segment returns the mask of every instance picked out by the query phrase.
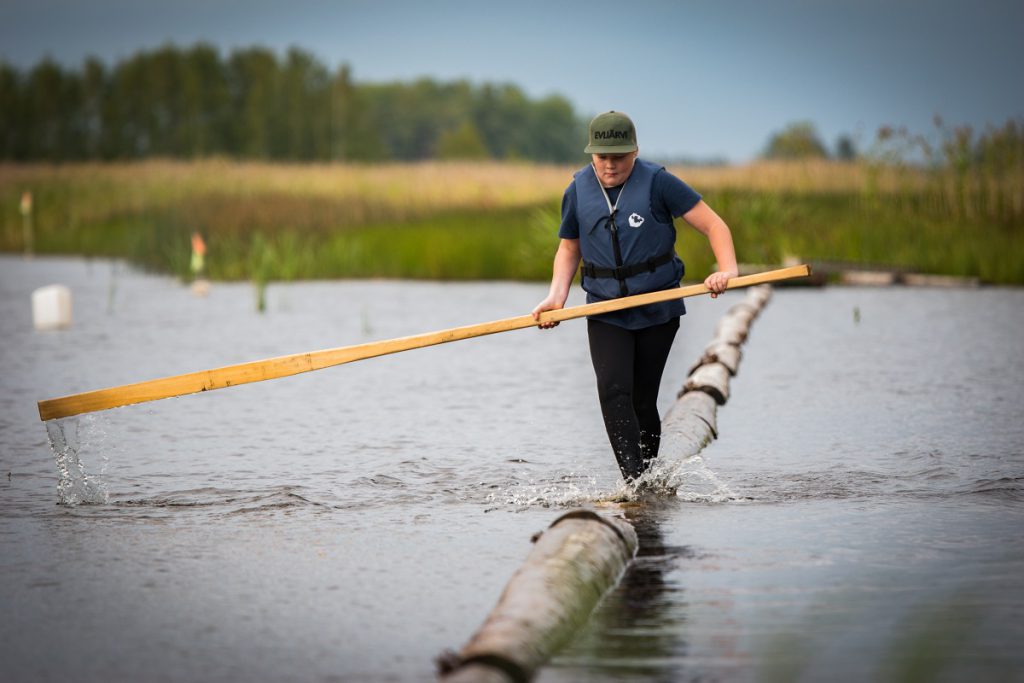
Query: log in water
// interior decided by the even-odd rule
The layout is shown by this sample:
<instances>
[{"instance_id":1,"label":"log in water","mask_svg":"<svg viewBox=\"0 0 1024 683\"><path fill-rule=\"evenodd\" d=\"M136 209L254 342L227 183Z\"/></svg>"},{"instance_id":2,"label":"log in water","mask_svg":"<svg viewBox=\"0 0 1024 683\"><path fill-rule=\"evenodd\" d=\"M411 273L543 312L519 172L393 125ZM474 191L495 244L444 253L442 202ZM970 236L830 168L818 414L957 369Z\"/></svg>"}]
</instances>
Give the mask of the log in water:
<instances>
[{"instance_id":1,"label":"log in water","mask_svg":"<svg viewBox=\"0 0 1024 683\"><path fill-rule=\"evenodd\" d=\"M613 587L637 549L635 529L623 519L602 517L589 510L578 510L562 516L537 540L537 546L509 582L498 603L480 629L458 653L447 653L438 660L442 679L451 683L514 683L530 680L539 667L578 630L605 592ZM740 356L739 345L747 337L750 325L769 298L767 291L753 292L745 301L732 307L716 327L716 335L687 379L679 397L662 419L662 451L677 459L695 456L717 436L716 409L729 399L729 378L737 371Z\"/></svg>"},{"instance_id":2,"label":"log in water","mask_svg":"<svg viewBox=\"0 0 1024 683\"><path fill-rule=\"evenodd\" d=\"M729 397L729 381L730 373L724 365L717 363L708 363L700 366L688 377L683 386L682 394L697 391L704 392L714 398L718 405L724 405Z\"/></svg>"},{"instance_id":3,"label":"log in water","mask_svg":"<svg viewBox=\"0 0 1024 683\"><path fill-rule=\"evenodd\" d=\"M738 371L739 366L742 356L741 350L739 346L725 343L715 338L706 346L703 354L690 369L688 374L692 375L701 365L712 363L719 363L725 366L731 376L735 376Z\"/></svg>"},{"instance_id":4,"label":"log in water","mask_svg":"<svg viewBox=\"0 0 1024 683\"><path fill-rule=\"evenodd\" d=\"M615 585L637 549L637 536L631 525L621 518L601 516L590 510L575 510L561 516L535 540L535 545L522 566L511 578L497 604L478 631L457 654L444 657L441 662L442 680L452 683L529 680L537 669L576 632L608 589Z\"/></svg>"},{"instance_id":5,"label":"log in water","mask_svg":"<svg viewBox=\"0 0 1024 683\"><path fill-rule=\"evenodd\" d=\"M495 303L526 311L547 293L547 284L362 281L280 283L268 287L266 314L255 313L249 283L222 283L208 299L195 298L179 282L103 261L0 256L0 327L4 391L0 401L0 666L5 680L358 681L368 683L433 680L432 658L445 647L461 645L477 629L530 549L527 539L569 508L614 497L621 486L596 407L584 325L446 346L192 399L161 401L80 418L83 469L110 492L105 505L56 506L58 475L34 408L41 396L286 352L391 337L493 317ZM643 680L753 681L781 671L858 680L895 679L917 664L946 680L1011 680L1024 666L1019 613L1024 589L1024 420L1024 359L1013 350L1024 335L1024 289L831 288L777 290L768 316L756 321L717 441L682 469L677 492L646 508L647 528L635 523L642 549L619 585L599 605L580 634L536 678L547 683ZM725 310L743 293L691 301L661 386L661 412L667 416L679 388ZM76 293L76 326L57 333L34 332L27 306L33 288L63 281Z\"/></svg>"}]
</instances>

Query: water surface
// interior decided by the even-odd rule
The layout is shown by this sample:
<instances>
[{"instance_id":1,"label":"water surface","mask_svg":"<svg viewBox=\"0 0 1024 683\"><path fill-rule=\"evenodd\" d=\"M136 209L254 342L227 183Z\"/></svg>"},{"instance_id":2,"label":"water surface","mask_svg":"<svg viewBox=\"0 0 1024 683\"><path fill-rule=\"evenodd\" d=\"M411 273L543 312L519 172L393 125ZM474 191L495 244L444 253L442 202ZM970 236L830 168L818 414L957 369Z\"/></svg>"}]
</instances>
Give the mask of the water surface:
<instances>
[{"instance_id":1,"label":"water surface","mask_svg":"<svg viewBox=\"0 0 1024 683\"><path fill-rule=\"evenodd\" d=\"M70 393L260 358L406 335L522 314L545 294L543 285L504 283L331 282L271 285L266 315L256 314L251 286L218 284L201 300L173 279L143 275L111 261L0 258L0 614L0 680L431 681L433 656L468 639L529 550L529 538L569 506L608 499L620 486L601 426L582 322L567 322L552 331L525 330L374 359L290 378L97 413L60 423L79 451L92 488L72 491L94 504L58 505L58 470L34 401ZM639 559L581 636L541 673L540 680L687 680L896 679L922 665L947 677L1019 678L1024 594L1024 509L1022 291L1000 290L779 290L754 326L730 403L719 411L720 438L698 457L679 462L679 493L628 510L642 540ZM716 301L692 300L666 372L661 401L666 409L735 293ZM72 330L34 333L28 303L31 289L54 281L73 287L75 314Z\"/></svg>"}]
</instances>

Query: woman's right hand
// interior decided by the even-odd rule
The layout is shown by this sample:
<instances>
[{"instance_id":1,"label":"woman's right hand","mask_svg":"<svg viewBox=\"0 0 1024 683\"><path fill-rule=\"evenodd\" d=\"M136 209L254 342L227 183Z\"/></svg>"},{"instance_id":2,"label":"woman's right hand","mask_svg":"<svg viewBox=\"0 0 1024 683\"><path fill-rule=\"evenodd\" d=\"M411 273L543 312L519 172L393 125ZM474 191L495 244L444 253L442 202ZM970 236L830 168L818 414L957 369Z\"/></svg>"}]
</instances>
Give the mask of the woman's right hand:
<instances>
[{"instance_id":1,"label":"woman's right hand","mask_svg":"<svg viewBox=\"0 0 1024 683\"><path fill-rule=\"evenodd\" d=\"M562 309L564 306L564 299L560 300L553 295L549 295L535 307L531 313L535 320L539 320L541 313L545 311ZM552 322L539 323L538 327L541 329L549 329L558 325L559 321L550 321Z\"/></svg>"},{"instance_id":2,"label":"woman's right hand","mask_svg":"<svg viewBox=\"0 0 1024 683\"><path fill-rule=\"evenodd\" d=\"M554 259L552 280L547 297L533 309L532 316L538 322L541 329L549 329L559 325L557 321L539 323L541 312L562 309L568 297L572 281L581 259L580 253L579 240L562 238Z\"/></svg>"}]
</instances>

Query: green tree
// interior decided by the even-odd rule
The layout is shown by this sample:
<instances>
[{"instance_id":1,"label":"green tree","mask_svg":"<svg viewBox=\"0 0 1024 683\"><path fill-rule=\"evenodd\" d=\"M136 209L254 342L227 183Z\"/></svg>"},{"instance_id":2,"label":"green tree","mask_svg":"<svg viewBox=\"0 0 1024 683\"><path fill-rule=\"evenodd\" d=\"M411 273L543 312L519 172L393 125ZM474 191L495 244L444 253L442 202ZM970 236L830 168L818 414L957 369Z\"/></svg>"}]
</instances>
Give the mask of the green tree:
<instances>
[{"instance_id":1,"label":"green tree","mask_svg":"<svg viewBox=\"0 0 1024 683\"><path fill-rule=\"evenodd\" d=\"M785 129L772 135L767 144L762 157L769 159L795 159L824 158L828 156L825 146L821 141L813 123L806 121L790 123Z\"/></svg>"},{"instance_id":2,"label":"green tree","mask_svg":"<svg viewBox=\"0 0 1024 683\"><path fill-rule=\"evenodd\" d=\"M215 48L200 42L183 54L182 79L183 118L178 156L200 157L212 154L229 152L229 129L232 124L231 119L229 86L225 67Z\"/></svg>"},{"instance_id":3,"label":"green tree","mask_svg":"<svg viewBox=\"0 0 1024 683\"><path fill-rule=\"evenodd\" d=\"M81 79L81 96L78 114L78 125L81 138L81 158L94 159L102 157L105 128L104 123L104 105L108 95L108 76L104 65L95 58L89 58L84 62Z\"/></svg>"},{"instance_id":4,"label":"green tree","mask_svg":"<svg viewBox=\"0 0 1024 683\"><path fill-rule=\"evenodd\" d=\"M57 63L47 58L42 61L31 70L27 79L25 96L26 114L24 121L27 146L27 157L34 159L43 159L53 161L62 160L64 153L62 145L68 136L69 114L65 107L68 91L73 87Z\"/></svg>"},{"instance_id":5,"label":"green tree","mask_svg":"<svg viewBox=\"0 0 1024 683\"><path fill-rule=\"evenodd\" d=\"M368 88L358 86L353 82L350 67L342 63L331 78L328 108L327 123L329 131L329 158L336 160L367 161L374 161L386 158L387 154L380 134L379 124L372 109L372 98Z\"/></svg>"},{"instance_id":6,"label":"green tree","mask_svg":"<svg viewBox=\"0 0 1024 683\"><path fill-rule=\"evenodd\" d=\"M211 45L199 43L185 49L169 44L153 51L142 51L108 68L92 57L79 70L64 70L51 60L43 60L25 75L0 62L0 159L139 158L153 156L188 158L219 154L245 158L295 160L419 160L433 157L523 159L560 162L578 159L586 129L567 100L556 95L534 101L513 84L475 86L468 81L440 82L425 77L410 83L356 84L348 67L342 64L333 74L310 53L293 47L282 57L260 46L237 50L225 58Z\"/></svg>"},{"instance_id":7,"label":"green tree","mask_svg":"<svg viewBox=\"0 0 1024 683\"><path fill-rule=\"evenodd\" d=\"M313 56L297 48L290 48L280 75L280 91L277 101L282 110L277 122L279 127L275 135L275 157L307 161L328 156L330 78L325 68L316 61Z\"/></svg>"},{"instance_id":8,"label":"green tree","mask_svg":"<svg viewBox=\"0 0 1024 683\"><path fill-rule=\"evenodd\" d=\"M835 157L840 160L845 161L851 161L856 159L857 155L856 149L853 140L847 135L841 135L838 139L836 145Z\"/></svg>"},{"instance_id":9,"label":"green tree","mask_svg":"<svg viewBox=\"0 0 1024 683\"><path fill-rule=\"evenodd\" d=\"M229 59L228 70L232 107L232 152L243 157L263 159L271 158L274 144L273 137L275 132L281 128L278 122L278 100L279 66L273 53L265 48L251 48L234 52Z\"/></svg>"},{"instance_id":10,"label":"green tree","mask_svg":"<svg viewBox=\"0 0 1024 683\"><path fill-rule=\"evenodd\" d=\"M0 61L0 158L9 159L23 159L27 157L26 140L23 134L25 128L23 95L20 74L5 62Z\"/></svg>"},{"instance_id":11,"label":"green tree","mask_svg":"<svg viewBox=\"0 0 1024 683\"><path fill-rule=\"evenodd\" d=\"M469 121L464 121L456 128L443 132L438 140L437 153L438 158L448 160L474 160L485 159L489 157L488 151L479 132L473 123Z\"/></svg>"},{"instance_id":12,"label":"green tree","mask_svg":"<svg viewBox=\"0 0 1024 683\"><path fill-rule=\"evenodd\" d=\"M587 126L575 116L571 103L561 96L550 96L533 105L529 120L530 140L525 151L528 158L544 161L561 162L584 158L582 147L587 134Z\"/></svg>"}]
</instances>

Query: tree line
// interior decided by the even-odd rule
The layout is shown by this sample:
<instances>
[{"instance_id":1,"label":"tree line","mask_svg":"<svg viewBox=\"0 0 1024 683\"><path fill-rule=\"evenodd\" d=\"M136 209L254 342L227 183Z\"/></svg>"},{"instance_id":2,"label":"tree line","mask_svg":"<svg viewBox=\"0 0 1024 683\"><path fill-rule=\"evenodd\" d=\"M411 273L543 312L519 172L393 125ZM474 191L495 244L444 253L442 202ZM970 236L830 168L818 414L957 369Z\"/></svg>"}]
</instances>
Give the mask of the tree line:
<instances>
[{"instance_id":1,"label":"tree line","mask_svg":"<svg viewBox=\"0 0 1024 683\"><path fill-rule=\"evenodd\" d=\"M80 68L65 68L48 58L23 72L0 61L0 159L20 161L122 160L150 157L193 158L212 156L281 161L368 161L442 159L516 159L556 162L578 160L587 125L561 95L532 99L515 85L420 79L410 83L356 83L347 64L331 70L306 51L294 47L281 56L263 47L242 48L224 56L210 44L197 44L186 49L171 45L138 53L109 67L96 58L88 58Z\"/></svg>"}]
</instances>

